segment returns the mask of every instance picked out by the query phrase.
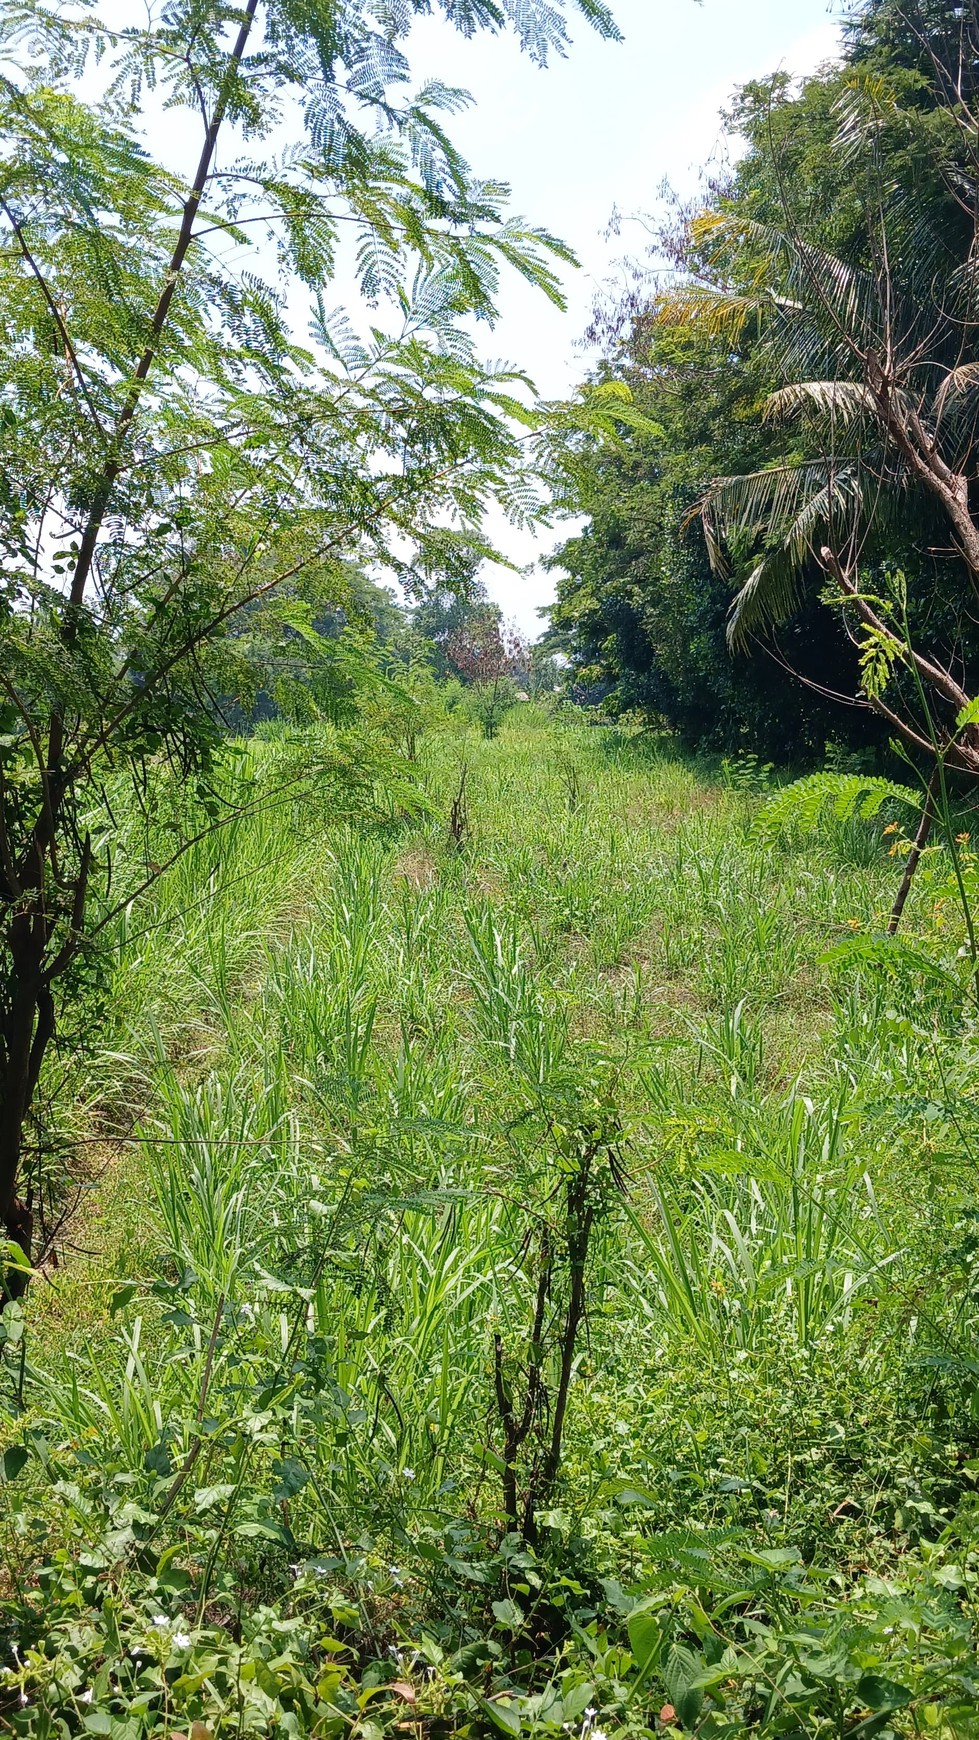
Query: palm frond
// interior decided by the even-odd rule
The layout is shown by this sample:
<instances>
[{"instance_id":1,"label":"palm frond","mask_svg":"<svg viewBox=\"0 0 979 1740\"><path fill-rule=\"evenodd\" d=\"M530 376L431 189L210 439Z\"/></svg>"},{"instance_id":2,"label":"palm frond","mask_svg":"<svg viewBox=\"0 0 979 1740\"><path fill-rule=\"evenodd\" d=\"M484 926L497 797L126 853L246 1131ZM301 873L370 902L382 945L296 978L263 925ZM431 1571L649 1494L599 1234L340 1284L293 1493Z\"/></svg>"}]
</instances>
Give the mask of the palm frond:
<instances>
[{"instance_id":1,"label":"palm frond","mask_svg":"<svg viewBox=\"0 0 979 1740\"><path fill-rule=\"evenodd\" d=\"M878 286L872 273L828 252L800 235L739 213L712 212L694 220L691 226L691 239L707 251L715 268L725 272L735 269L742 280L746 272L757 295L767 294L787 310L819 309L840 334L860 343L877 334L881 312Z\"/></svg>"},{"instance_id":2,"label":"palm frond","mask_svg":"<svg viewBox=\"0 0 979 1740\"><path fill-rule=\"evenodd\" d=\"M778 535L778 529L793 520L806 500L826 483L827 469L824 460L767 467L752 473L713 479L703 497L699 509L702 519L712 527L715 538L727 540L734 536L758 537L764 535ZM715 571L724 572L723 560Z\"/></svg>"},{"instance_id":3,"label":"palm frond","mask_svg":"<svg viewBox=\"0 0 979 1740\"><path fill-rule=\"evenodd\" d=\"M776 507L796 501L792 513L773 512L767 517L756 509L755 528L765 534L768 548L738 592L728 622L728 640L732 648L743 649L752 634L769 629L788 618L799 603L806 568L826 539L838 534L842 523L848 540L859 539L873 526L878 533L900 525L908 504L908 473L893 471L884 482L880 470L852 456L843 461L821 461L794 468L796 476L782 481L772 496ZM764 495L749 478L748 502L756 495L761 510ZM750 533L750 520L729 522ZM737 501L737 492L729 489L726 499Z\"/></svg>"},{"instance_id":4,"label":"palm frond","mask_svg":"<svg viewBox=\"0 0 979 1740\"><path fill-rule=\"evenodd\" d=\"M798 606L805 569L822 537L842 494L848 493L849 476L835 471L804 499L793 517L779 528L779 542L764 555L736 596L728 622L728 641L732 649L742 649L753 632L769 628L788 618Z\"/></svg>"},{"instance_id":5,"label":"palm frond","mask_svg":"<svg viewBox=\"0 0 979 1740\"><path fill-rule=\"evenodd\" d=\"M791 383L770 394L763 407L763 418L769 420L794 417L807 413L828 416L845 425L862 421L874 413L874 402L868 389L862 383L844 380L811 380Z\"/></svg>"},{"instance_id":6,"label":"palm frond","mask_svg":"<svg viewBox=\"0 0 979 1740\"><path fill-rule=\"evenodd\" d=\"M946 374L935 396L934 407L937 420L942 417L949 402L963 397L979 384L979 363L967 363L951 369Z\"/></svg>"},{"instance_id":7,"label":"palm frond","mask_svg":"<svg viewBox=\"0 0 979 1740\"><path fill-rule=\"evenodd\" d=\"M834 145L837 153L846 168L853 171L877 145L882 128L887 122L893 120L898 110L897 96L892 85L880 72L858 69L849 71L844 79L842 91L835 104L838 123Z\"/></svg>"},{"instance_id":8,"label":"palm frond","mask_svg":"<svg viewBox=\"0 0 979 1740\"><path fill-rule=\"evenodd\" d=\"M753 315L759 323L771 307L770 299L753 295L739 295L695 284L684 284L658 300L654 312L656 323L663 326L694 330L709 339L721 339L736 344Z\"/></svg>"}]
</instances>

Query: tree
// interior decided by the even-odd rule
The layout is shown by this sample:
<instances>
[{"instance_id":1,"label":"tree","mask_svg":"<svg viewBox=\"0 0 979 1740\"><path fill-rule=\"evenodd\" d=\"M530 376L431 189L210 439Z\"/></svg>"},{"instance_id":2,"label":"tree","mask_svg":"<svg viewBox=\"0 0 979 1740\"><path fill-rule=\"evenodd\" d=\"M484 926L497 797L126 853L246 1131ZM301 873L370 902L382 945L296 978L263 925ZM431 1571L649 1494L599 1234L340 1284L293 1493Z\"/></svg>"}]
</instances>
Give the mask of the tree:
<instances>
[{"instance_id":1,"label":"tree","mask_svg":"<svg viewBox=\"0 0 979 1740\"><path fill-rule=\"evenodd\" d=\"M810 603L787 622L767 657L731 659L725 635L730 589L711 569L703 541L690 521L708 478L722 466L761 464L770 446L771 432L757 427L753 413L767 380L756 347L748 340L737 347L662 327L642 304L632 314L614 360L631 386L634 403L645 415L645 427L624 431L619 443L582 443L573 480L576 504L589 518L584 530L563 544L549 562L559 577L548 642L570 654L577 688L614 713L638 712L673 729L691 749L731 753L748 751L783 760L820 760L829 736L865 744L876 735L861 713L842 714L822 691L855 683L858 663L837 623Z\"/></svg>"},{"instance_id":2,"label":"tree","mask_svg":"<svg viewBox=\"0 0 979 1740\"><path fill-rule=\"evenodd\" d=\"M473 690L473 708L488 741L496 736L503 719L518 699L518 682L525 679L529 671L529 648L514 624L505 622L498 606L488 602L470 612L448 640L445 649L448 662Z\"/></svg>"},{"instance_id":3,"label":"tree","mask_svg":"<svg viewBox=\"0 0 979 1740\"><path fill-rule=\"evenodd\" d=\"M878 713L911 751L979 776L979 736L967 718L970 694L954 671L966 669L973 642L968 595L979 586L979 529L969 484L976 458L973 350L979 333L979 311L969 264L976 241L976 164L970 131L976 123L961 94L948 104L949 70L935 57L925 105L920 104L920 79L887 78L879 65L849 67L835 80L834 129L826 144L833 176L847 188L848 222L835 224L842 247L830 252L824 218L796 208L794 176L776 159L777 213L747 197L744 181L691 227L691 256L704 270L661 304L661 316L735 342L749 322L760 327L775 386L763 402L766 421L790 425L796 440L757 470L715 479L704 497L702 515L715 572L726 573L730 551L739 582L728 631L735 647L787 617L816 577L834 600L860 653L863 703ZM927 21L916 7L872 9L890 21L903 16L907 41L926 41ZM786 137L785 116L768 137ZM769 103L792 103L776 91Z\"/></svg>"},{"instance_id":4,"label":"tree","mask_svg":"<svg viewBox=\"0 0 979 1740\"><path fill-rule=\"evenodd\" d=\"M744 87L728 119L749 144L732 176L707 185L702 213L655 240L679 268L679 283L639 268L626 296L595 323L655 428L587 458L582 477L591 525L563 549L555 629L608 704L658 711L694 742L744 740L813 754L827 734L858 742L894 735L924 764L935 757L973 777L977 748L966 713L979 661L975 624L974 384L975 108L976 25L971 11L939 0L875 0L853 8L847 27L847 58L796 88L784 73ZM700 503L709 540L700 552L688 545L683 527ZM806 685L794 700L784 682L791 671ZM724 628L735 657L723 657Z\"/></svg>"},{"instance_id":5,"label":"tree","mask_svg":"<svg viewBox=\"0 0 979 1740\"><path fill-rule=\"evenodd\" d=\"M491 316L500 266L510 265L560 302L552 261L570 258L554 238L507 216L500 184L475 179L446 136L442 119L462 98L438 83L405 98L408 68L400 43L427 0L393 8L359 0L305 6L293 0L176 0L144 25L115 32L66 5L8 7L1 26L7 75L0 90L0 298L3 315L0 427L0 1224L28 1256L33 1242L30 1180L20 1189L25 1137L43 1064L79 977L90 971L117 906L145 890L165 866L120 864L95 831L107 774L128 773L135 789L162 758L200 789L209 828L223 819L212 777L223 739L212 699L227 670L228 628L245 608L269 607L285 583L315 573L327 591L341 561L390 562L393 539L423 549L434 525L454 524L472 538L489 497L526 516L525 467L511 421L532 422L519 376L480 368L460 322L472 314ZM561 8L537 0L505 13L490 0L439 4L465 35L513 19L525 48L541 62L566 39ZM199 162L188 184L150 159L137 131L146 92L199 129ZM364 340L323 302L342 236L349 235L363 296L396 313L391 331L379 316ZM299 344L285 317L289 282L312 303L312 347ZM265 283L252 271L255 227L275 256L277 275ZM105 85L101 102L83 105L75 81L88 64ZM602 0L576 0L577 9L606 36L615 32ZM295 116L303 138L274 156L273 129ZM23 1268L7 1277L11 1292L23 1286Z\"/></svg>"},{"instance_id":6,"label":"tree","mask_svg":"<svg viewBox=\"0 0 979 1740\"><path fill-rule=\"evenodd\" d=\"M244 609L233 619L222 647L226 660L225 691L214 701L221 721L230 729L244 733L277 717L297 723L325 716L331 718L344 709L356 711L367 704L372 675L380 672L381 664L409 667L418 648L406 611L395 600L391 590L375 583L352 563L337 563L326 576L302 575L276 589L272 599Z\"/></svg>"},{"instance_id":7,"label":"tree","mask_svg":"<svg viewBox=\"0 0 979 1740\"><path fill-rule=\"evenodd\" d=\"M483 551L478 548L467 552L455 549L451 552L452 566L446 568L442 550L436 553L439 559L437 568L420 576L420 594L412 611L412 623L416 632L428 645L433 668L438 678L443 681L456 671L448 656L449 645L473 617L480 619L495 610L477 571L483 557Z\"/></svg>"}]
</instances>

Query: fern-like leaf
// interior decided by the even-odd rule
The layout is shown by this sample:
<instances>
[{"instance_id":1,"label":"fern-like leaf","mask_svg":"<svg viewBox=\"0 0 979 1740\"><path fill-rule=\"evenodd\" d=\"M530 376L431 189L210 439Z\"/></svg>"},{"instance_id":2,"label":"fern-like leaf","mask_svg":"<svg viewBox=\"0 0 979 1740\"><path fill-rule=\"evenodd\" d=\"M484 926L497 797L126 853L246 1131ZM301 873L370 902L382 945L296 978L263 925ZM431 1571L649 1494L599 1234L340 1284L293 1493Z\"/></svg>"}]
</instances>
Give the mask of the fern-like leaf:
<instances>
[{"instance_id":1,"label":"fern-like leaf","mask_svg":"<svg viewBox=\"0 0 979 1740\"><path fill-rule=\"evenodd\" d=\"M890 801L897 802L917 815L922 811L922 795L911 787L888 779L866 775L823 771L791 783L779 791L766 803L755 824L754 833L759 840L768 843L789 825L796 824L810 829L816 826L823 814L829 809L840 821L856 817L868 819L878 815L883 805Z\"/></svg>"}]
</instances>

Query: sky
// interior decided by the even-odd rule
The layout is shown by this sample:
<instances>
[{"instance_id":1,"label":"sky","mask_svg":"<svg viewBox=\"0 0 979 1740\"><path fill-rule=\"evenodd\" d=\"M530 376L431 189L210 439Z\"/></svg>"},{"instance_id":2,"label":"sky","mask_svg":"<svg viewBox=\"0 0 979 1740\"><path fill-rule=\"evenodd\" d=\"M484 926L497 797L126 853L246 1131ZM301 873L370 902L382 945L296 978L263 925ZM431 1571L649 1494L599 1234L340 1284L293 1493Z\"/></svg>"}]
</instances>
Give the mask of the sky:
<instances>
[{"instance_id":1,"label":"sky","mask_svg":"<svg viewBox=\"0 0 979 1740\"><path fill-rule=\"evenodd\" d=\"M567 313L561 314L544 296L517 280L506 285L498 326L480 340L484 354L526 368L545 397L565 397L587 370L589 358L580 347L595 290L615 275L617 259L643 252L647 236L638 223L625 221L618 236L606 235L613 208L625 214L654 210L664 180L681 193L693 191L699 169L723 149L719 113L736 85L782 68L794 75L809 73L835 53L839 34L827 0L613 0L613 10L625 40L620 44L602 42L583 20L576 20L570 53L541 70L521 53L515 37L462 39L441 20L423 19L413 28L408 51L416 78L436 76L471 91L475 106L451 120L451 136L476 171L511 183L513 209L568 241L582 265L566 275ZM526 634L540 633L539 609L553 597L553 577L537 569L525 575L500 568L483 572L491 594ZM507 526L501 517L488 527L499 548L522 568L553 548L565 532L546 531L538 541Z\"/></svg>"}]
</instances>

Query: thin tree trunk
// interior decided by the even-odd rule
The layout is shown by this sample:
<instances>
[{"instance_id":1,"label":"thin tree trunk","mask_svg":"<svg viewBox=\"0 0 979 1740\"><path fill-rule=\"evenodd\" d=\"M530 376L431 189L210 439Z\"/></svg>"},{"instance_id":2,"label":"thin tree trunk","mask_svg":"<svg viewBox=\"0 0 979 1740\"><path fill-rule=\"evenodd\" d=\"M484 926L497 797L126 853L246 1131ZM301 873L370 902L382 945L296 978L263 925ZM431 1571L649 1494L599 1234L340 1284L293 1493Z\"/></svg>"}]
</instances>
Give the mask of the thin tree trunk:
<instances>
[{"instance_id":1,"label":"thin tree trunk","mask_svg":"<svg viewBox=\"0 0 979 1740\"><path fill-rule=\"evenodd\" d=\"M78 558L72 579L66 623L70 633L82 603L99 536L122 461L122 450L162 339L176 286L193 236L193 228L208 179L231 92L231 81L242 60L259 1L248 0L223 85L208 125L192 188L183 208L179 232L150 326L146 344L134 372L131 386L117 423L80 542Z\"/></svg>"},{"instance_id":2,"label":"thin tree trunk","mask_svg":"<svg viewBox=\"0 0 979 1740\"><path fill-rule=\"evenodd\" d=\"M31 939L28 935L28 958L21 957L17 967L17 982L1 1038L3 1061L0 1077L0 1226L20 1247L29 1263L33 1245L33 1215L30 1203L17 1196L25 1130L45 1050L54 1030L54 1012L50 993L38 978L37 946L30 948ZM0 1261L0 1301L19 1296L26 1290L28 1275Z\"/></svg>"},{"instance_id":3,"label":"thin tree trunk","mask_svg":"<svg viewBox=\"0 0 979 1740\"><path fill-rule=\"evenodd\" d=\"M91 854L87 840L74 882L71 922L67 939L55 961L45 960L53 929L46 903L46 862L57 879L57 845L73 773L64 764L66 729L62 707L56 706L51 717L46 754L35 744L44 792L43 809L16 866L10 840L0 818L0 861L10 900L18 903L3 945L11 966L12 987L0 1032L0 1224L31 1258L33 1238L32 1207L17 1195L26 1126L45 1053L56 1029L51 983L73 959L83 919ZM193 236L194 226L213 164L218 139L258 7L258 0L248 0L207 128L193 183L183 208L177 237L130 386L109 441L93 493L62 618L62 638L69 648L75 640L98 543L143 390L158 355L176 288ZM0 1261L0 1298L25 1291L27 1275L11 1273L4 1280L4 1265Z\"/></svg>"},{"instance_id":4,"label":"thin tree trunk","mask_svg":"<svg viewBox=\"0 0 979 1740\"><path fill-rule=\"evenodd\" d=\"M594 1210L588 1199L592 1158L590 1154L567 1188L565 1221L570 1288L566 1314L560 1342L560 1363L549 1441L528 1485L524 1514L523 1535L531 1546L538 1545L537 1511L552 1499L560 1470L564 1429L574 1367L578 1335L586 1307L585 1274Z\"/></svg>"},{"instance_id":5,"label":"thin tree trunk","mask_svg":"<svg viewBox=\"0 0 979 1740\"><path fill-rule=\"evenodd\" d=\"M911 851L907 859L903 878L892 908L887 927L889 936L896 934L918 865L931 833L936 816L937 797L941 788L941 764L937 762L929 782L925 802L919 825Z\"/></svg>"}]
</instances>

